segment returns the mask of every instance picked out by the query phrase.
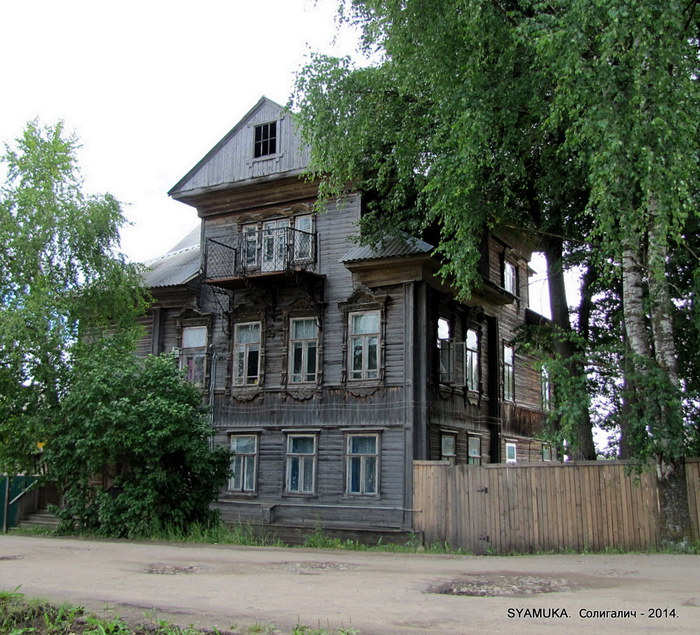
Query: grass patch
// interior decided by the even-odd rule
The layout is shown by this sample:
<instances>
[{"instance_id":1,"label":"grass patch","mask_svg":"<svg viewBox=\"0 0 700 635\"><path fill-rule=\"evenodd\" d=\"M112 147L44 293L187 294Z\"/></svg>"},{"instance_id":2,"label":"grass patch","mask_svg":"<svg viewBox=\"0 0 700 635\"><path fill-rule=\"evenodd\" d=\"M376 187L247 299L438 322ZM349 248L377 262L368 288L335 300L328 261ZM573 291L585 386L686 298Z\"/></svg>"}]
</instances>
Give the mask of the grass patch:
<instances>
[{"instance_id":1,"label":"grass patch","mask_svg":"<svg viewBox=\"0 0 700 635\"><path fill-rule=\"evenodd\" d=\"M131 623L113 613L108 616L99 616L80 607L64 604L57 606L40 599L28 599L16 589L12 591L0 591L0 634L5 635L241 635L283 633L273 625L257 624L241 627L234 624L228 629L199 629L192 627L181 627L157 618L154 612L146 612L143 623ZM292 635L359 635L359 631L352 629L327 630L322 628L313 628L303 625L297 625L291 631Z\"/></svg>"}]
</instances>

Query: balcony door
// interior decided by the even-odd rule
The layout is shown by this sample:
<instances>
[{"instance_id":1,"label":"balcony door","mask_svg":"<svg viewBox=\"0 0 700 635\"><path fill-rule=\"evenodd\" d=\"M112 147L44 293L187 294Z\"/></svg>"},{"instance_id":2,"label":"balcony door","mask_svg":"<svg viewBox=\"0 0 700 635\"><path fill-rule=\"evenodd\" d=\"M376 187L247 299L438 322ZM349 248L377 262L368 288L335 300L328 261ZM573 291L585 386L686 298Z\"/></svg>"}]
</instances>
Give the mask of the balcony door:
<instances>
[{"instance_id":1,"label":"balcony door","mask_svg":"<svg viewBox=\"0 0 700 635\"><path fill-rule=\"evenodd\" d=\"M287 254L288 236L290 224L289 219L278 219L264 222L262 228L262 248L261 271L265 272L280 271L284 269L287 263L288 256Z\"/></svg>"}]
</instances>

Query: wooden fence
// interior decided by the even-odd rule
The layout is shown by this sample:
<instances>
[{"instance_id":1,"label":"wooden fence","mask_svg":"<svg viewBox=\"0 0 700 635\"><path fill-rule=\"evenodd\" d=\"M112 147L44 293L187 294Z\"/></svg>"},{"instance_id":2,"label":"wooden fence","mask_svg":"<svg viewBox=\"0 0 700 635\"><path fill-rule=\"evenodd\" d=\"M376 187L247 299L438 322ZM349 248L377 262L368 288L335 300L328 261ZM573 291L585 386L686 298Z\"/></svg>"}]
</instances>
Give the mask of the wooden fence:
<instances>
[{"instance_id":1,"label":"wooden fence","mask_svg":"<svg viewBox=\"0 0 700 635\"><path fill-rule=\"evenodd\" d=\"M611 461L541 464L498 464L483 466L462 465L454 466L441 462L415 461L414 466L414 530L423 534L426 543L447 542L453 548L460 548L476 554L572 549L602 550L609 547L631 550L645 550L659 544L658 498L654 472L629 473L629 464L623 461ZM686 466L692 528L695 537L700 537L700 459L688 459Z\"/></svg>"}]
</instances>

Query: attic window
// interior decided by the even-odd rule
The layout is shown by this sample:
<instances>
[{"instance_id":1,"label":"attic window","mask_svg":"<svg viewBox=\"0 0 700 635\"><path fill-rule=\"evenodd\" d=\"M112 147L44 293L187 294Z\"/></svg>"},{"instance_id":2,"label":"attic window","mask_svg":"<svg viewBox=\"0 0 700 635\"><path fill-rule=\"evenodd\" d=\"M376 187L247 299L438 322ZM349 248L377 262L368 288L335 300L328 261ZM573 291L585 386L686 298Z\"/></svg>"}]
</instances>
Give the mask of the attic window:
<instances>
[{"instance_id":1,"label":"attic window","mask_svg":"<svg viewBox=\"0 0 700 635\"><path fill-rule=\"evenodd\" d=\"M277 121L271 122L255 126L254 131L254 158L259 158L264 156L277 154Z\"/></svg>"}]
</instances>

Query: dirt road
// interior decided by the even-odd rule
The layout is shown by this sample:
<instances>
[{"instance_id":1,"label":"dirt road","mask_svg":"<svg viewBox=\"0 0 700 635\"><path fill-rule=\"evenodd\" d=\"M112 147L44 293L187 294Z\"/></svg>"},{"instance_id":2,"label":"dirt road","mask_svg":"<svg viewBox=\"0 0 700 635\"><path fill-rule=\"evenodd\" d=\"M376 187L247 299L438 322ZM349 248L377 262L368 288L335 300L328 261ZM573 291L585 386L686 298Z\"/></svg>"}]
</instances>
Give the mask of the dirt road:
<instances>
[{"instance_id":1,"label":"dirt road","mask_svg":"<svg viewBox=\"0 0 700 635\"><path fill-rule=\"evenodd\" d=\"M357 629L362 635L404 633L532 633L541 631L695 633L700 631L700 556L655 555L577 555L509 557L480 557L352 552L327 550L170 545L14 536L0 536L0 590L19 589L27 596L74 603L93 609L115 608L123 616L143 618L146 613L184 625L235 630L251 624L274 626L287 633L297 623L312 627Z\"/></svg>"}]
</instances>

